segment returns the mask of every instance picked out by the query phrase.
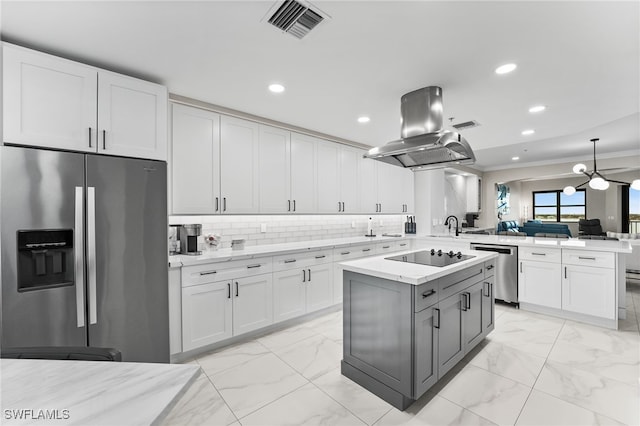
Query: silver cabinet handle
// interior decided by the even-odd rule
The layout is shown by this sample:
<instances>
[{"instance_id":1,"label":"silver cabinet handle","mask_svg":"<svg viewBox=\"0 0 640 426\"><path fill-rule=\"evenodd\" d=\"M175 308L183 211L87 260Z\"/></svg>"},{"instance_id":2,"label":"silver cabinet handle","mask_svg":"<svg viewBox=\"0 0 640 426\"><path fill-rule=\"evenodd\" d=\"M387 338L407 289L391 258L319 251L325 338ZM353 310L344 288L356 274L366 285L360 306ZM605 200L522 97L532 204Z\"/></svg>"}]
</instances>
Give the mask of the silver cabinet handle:
<instances>
[{"instance_id":1,"label":"silver cabinet handle","mask_svg":"<svg viewBox=\"0 0 640 426\"><path fill-rule=\"evenodd\" d=\"M339 212L343 211L341 209L341 203L342 202L338 201L338 212Z\"/></svg>"},{"instance_id":2,"label":"silver cabinet handle","mask_svg":"<svg viewBox=\"0 0 640 426\"><path fill-rule=\"evenodd\" d=\"M326 255L319 255L314 257L316 258L314 259L321 259L326 257Z\"/></svg>"},{"instance_id":3,"label":"silver cabinet handle","mask_svg":"<svg viewBox=\"0 0 640 426\"><path fill-rule=\"evenodd\" d=\"M467 298L467 293L461 293L461 295L463 299L461 302L461 310L463 311L467 311L467 305L468 307Z\"/></svg>"},{"instance_id":4,"label":"silver cabinet handle","mask_svg":"<svg viewBox=\"0 0 640 426\"><path fill-rule=\"evenodd\" d=\"M564 270L564 278L567 279L567 268L565 265Z\"/></svg>"},{"instance_id":5,"label":"silver cabinet handle","mask_svg":"<svg viewBox=\"0 0 640 426\"><path fill-rule=\"evenodd\" d=\"M226 211L227 208L226 203L226 197L223 197L223 211Z\"/></svg>"},{"instance_id":6,"label":"silver cabinet handle","mask_svg":"<svg viewBox=\"0 0 640 426\"><path fill-rule=\"evenodd\" d=\"M437 314L437 324L436 326L436 321L434 321L434 327L438 329L440 329L440 309L438 308L434 308ZM433 316L436 317L436 315Z\"/></svg>"},{"instance_id":7,"label":"silver cabinet handle","mask_svg":"<svg viewBox=\"0 0 640 426\"><path fill-rule=\"evenodd\" d=\"M247 268L250 269L257 268L261 267L261 264L255 264L253 265L248 265Z\"/></svg>"},{"instance_id":8,"label":"silver cabinet handle","mask_svg":"<svg viewBox=\"0 0 640 426\"><path fill-rule=\"evenodd\" d=\"M232 284L228 283L228 299L232 298L231 297L231 285Z\"/></svg>"},{"instance_id":9,"label":"silver cabinet handle","mask_svg":"<svg viewBox=\"0 0 640 426\"><path fill-rule=\"evenodd\" d=\"M235 282L236 288L236 292L235 296L238 297L239 295L239 285L237 281Z\"/></svg>"},{"instance_id":10,"label":"silver cabinet handle","mask_svg":"<svg viewBox=\"0 0 640 426\"><path fill-rule=\"evenodd\" d=\"M532 255L542 256L546 256L546 254L544 253L540 253L532 252Z\"/></svg>"},{"instance_id":11,"label":"silver cabinet handle","mask_svg":"<svg viewBox=\"0 0 640 426\"><path fill-rule=\"evenodd\" d=\"M84 257L84 252L83 248L84 242L83 219L84 199L83 187L75 187L75 202L74 247L74 262L76 294L76 304L77 326L79 328L85 326L85 307L84 284L84 273L83 269Z\"/></svg>"},{"instance_id":12,"label":"silver cabinet handle","mask_svg":"<svg viewBox=\"0 0 640 426\"><path fill-rule=\"evenodd\" d=\"M286 211L291 211L291 200L288 200L288 210Z\"/></svg>"},{"instance_id":13,"label":"silver cabinet handle","mask_svg":"<svg viewBox=\"0 0 640 426\"><path fill-rule=\"evenodd\" d=\"M387 249L391 247L389 246L382 246L383 249Z\"/></svg>"},{"instance_id":14,"label":"silver cabinet handle","mask_svg":"<svg viewBox=\"0 0 640 426\"><path fill-rule=\"evenodd\" d=\"M407 243L400 243L400 246L403 247L407 245Z\"/></svg>"},{"instance_id":15,"label":"silver cabinet handle","mask_svg":"<svg viewBox=\"0 0 640 426\"><path fill-rule=\"evenodd\" d=\"M422 299L427 298L431 296L436 293L436 290L434 289L429 290L429 291L422 294Z\"/></svg>"},{"instance_id":16,"label":"silver cabinet handle","mask_svg":"<svg viewBox=\"0 0 640 426\"><path fill-rule=\"evenodd\" d=\"M103 150L106 150L106 130L103 130Z\"/></svg>"},{"instance_id":17,"label":"silver cabinet handle","mask_svg":"<svg viewBox=\"0 0 640 426\"><path fill-rule=\"evenodd\" d=\"M306 270L303 269L302 271L303 273L303 283L307 282L306 281Z\"/></svg>"},{"instance_id":18,"label":"silver cabinet handle","mask_svg":"<svg viewBox=\"0 0 640 426\"><path fill-rule=\"evenodd\" d=\"M523 271L522 262L520 262L520 273L524 272Z\"/></svg>"},{"instance_id":19,"label":"silver cabinet handle","mask_svg":"<svg viewBox=\"0 0 640 426\"><path fill-rule=\"evenodd\" d=\"M363 252L367 252L371 250L372 249L368 248L366 249L362 249Z\"/></svg>"},{"instance_id":20,"label":"silver cabinet handle","mask_svg":"<svg viewBox=\"0 0 640 426\"><path fill-rule=\"evenodd\" d=\"M490 283L488 282L483 282L483 292L485 297L489 297L490 295Z\"/></svg>"},{"instance_id":21,"label":"silver cabinet handle","mask_svg":"<svg viewBox=\"0 0 640 426\"><path fill-rule=\"evenodd\" d=\"M287 259L289 260L284 260L284 262L285 264L292 263L296 262L296 259Z\"/></svg>"},{"instance_id":22,"label":"silver cabinet handle","mask_svg":"<svg viewBox=\"0 0 640 426\"><path fill-rule=\"evenodd\" d=\"M597 259L594 257L585 257L579 256L578 258L581 260L591 260L595 261Z\"/></svg>"},{"instance_id":23,"label":"silver cabinet handle","mask_svg":"<svg viewBox=\"0 0 640 426\"><path fill-rule=\"evenodd\" d=\"M89 127L89 146L91 149L92 145L92 129L93 128Z\"/></svg>"},{"instance_id":24,"label":"silver cabinet handle","mask_svg":"<svg viewBox=\"0 0 640 426\"><path fill-rule=\"evenodd\" d=\"M293 210L295 213L296 209L296 201L294 198L293 203Z\"/></svg>"},{"instance_id":25,"label":"silver cabinet handle","mask_svg":"<svg viewBox=\"0 0 640 426\"><path fill-rule=\"evenodd\" d=\"M490 270L494 268L494 265L488 265L486 268L486 270Z\"/></svg>"},{"instance_id":26,"label":"silver cabinet handle","mask_svg":"<svg viewBox=\"0 0 640 426\"><path fill-rule=\"evenodd\" d=\"M310 283L311 279L311 271L310 269L306 270L308 271L308 280Z\"/></svg>"},{"instance_id":27,"label":"silver cabinet handle","mask_svg":"<svg viewBox=\"0 0 640 426\"><path fill-rule=\"evenodd\" d=\"M342 252L339 254L343 255L347 255L351 253L348 251L346 252Z\"/></svg>"},{"instance_id":28,"label":"silver cabinet handle","mask_svg":"<svg viewBox=\"0 0 640 426\"><path fill-rule=\"evenodd\" d=\"M215 274L218 272L214 270L215 271L200 272L199 275L202 276L210 275Z\"/></svg>"},{"instance_id":29,"label":"silver cabinet handle","mask_svg":"<svg viewBox=\"0 0 640 426\"><path fill-rule=\"evenodd\" d=\"M95 187L87 187L87 247L88 251L87 268L87 272L89 284L88 293L89 291L89 316L90 324L97 324L97 297L96 293L97 289L96 276L96 240L95 217Z\"/></svg>"},{"instance_id":30,"label":"silver cabinet handle","mask_svg":"<svg viewBox=\"0 0 640 426\"><path fill-rule=\"evenodd\" d=\"M219 211L219 197L216 197L215 200L215 210L216 212Z\"/></svg>"}]
</instances>

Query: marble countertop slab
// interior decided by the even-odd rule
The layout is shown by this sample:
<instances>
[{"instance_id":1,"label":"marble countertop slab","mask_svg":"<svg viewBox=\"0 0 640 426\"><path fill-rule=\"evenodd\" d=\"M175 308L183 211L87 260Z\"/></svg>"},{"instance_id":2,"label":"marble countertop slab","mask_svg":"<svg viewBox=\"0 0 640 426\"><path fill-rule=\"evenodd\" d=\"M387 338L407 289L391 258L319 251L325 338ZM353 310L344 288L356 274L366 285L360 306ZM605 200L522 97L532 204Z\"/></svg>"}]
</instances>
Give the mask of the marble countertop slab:
<instances>
[{"instance_id":1,"label":"marble countertop slab","mask_svg":"<svg viewBox=\"0 0 640 426\"><path fill-rule=\"evenodd\" d=\"M488 260L499 257L497 253L472 250L462 250L463 254L471 255L475 257L450 265L442 267L431 266L384 259L390 255L388 254L339 263L344 268L342 269L354 272L414 285L422 284L450 274L468 267L480 264ZM411 250L399 253L393 253L393 256L401 255L405 253L415 252L420 250Z\"/></svg>"},{"instance_id":2,"label":"marble countertop slab","mask_svg":"<svg viewBox=\"0 0 640 426\"><path fill-rule=\"evenodd\" d=\"M3 424L104 425L146 425L157 424L164 418L175 403L200 374L200 366L144 363L50 360L1 359L0 364L1 416Z\"/></svg>"}]
</instances>

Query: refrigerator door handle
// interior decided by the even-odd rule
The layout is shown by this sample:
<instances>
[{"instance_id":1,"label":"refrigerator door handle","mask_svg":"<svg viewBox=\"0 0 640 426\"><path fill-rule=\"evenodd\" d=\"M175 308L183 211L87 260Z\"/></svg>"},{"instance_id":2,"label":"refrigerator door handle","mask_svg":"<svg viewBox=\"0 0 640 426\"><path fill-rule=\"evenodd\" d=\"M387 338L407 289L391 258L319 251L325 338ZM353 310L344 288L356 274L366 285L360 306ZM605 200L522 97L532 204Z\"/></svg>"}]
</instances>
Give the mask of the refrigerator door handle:
<instances>
[{"instance_id":1,"label":"refrigerator door handle","mask_svg":"<svg viewBox=\"0 0 640 426\"><path fill-rule=\"evenodd\" d=\"M97 324L97 297L96 292L97 288L96 279L96 245L95 208L95 187L87 187L87 244L88 252L87 267L88 277L89 309L89 320L90 324Z\"/></svg>"},{"instance_id":2,"label":"refrigerator door handle","mask_svg":"<svg viewBox=\"0 0 640 426\"><path fill-rule=\"evenodd\" d=\"M83 246L84 242L83 219L84 198L83 187L75 187L75 202L74 247L74 265L76 293L76 305L77 327L81 328L85 326L85 309L84 280L84 272L83 268L84 260L84 255Z\"/></svg>"}]
</instances>

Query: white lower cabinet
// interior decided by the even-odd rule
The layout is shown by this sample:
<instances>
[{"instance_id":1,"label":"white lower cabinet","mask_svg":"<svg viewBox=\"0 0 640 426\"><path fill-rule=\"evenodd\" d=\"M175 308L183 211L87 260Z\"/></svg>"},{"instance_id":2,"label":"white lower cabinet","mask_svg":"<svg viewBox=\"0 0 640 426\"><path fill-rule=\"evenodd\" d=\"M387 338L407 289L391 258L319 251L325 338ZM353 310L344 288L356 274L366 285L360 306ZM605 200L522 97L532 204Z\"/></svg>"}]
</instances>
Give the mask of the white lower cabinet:
<instances>
[{"instance_id":1,"label":"white lower cabinet","mask_svg":"<svg viewBox=\"0 0 640 426\"><path fill-rule=\"evenodd\" d=\"M183 351L189 351L228 338L232 336L232 314L231 281L223 281L182 288L183 347Z\"/></svg>"},{"instance_id":2,"label":"white lower cabinet","mask_svg":"<svg viewBox=\"0 0 640 426\"><path fill-rule=\"evenodd\" d=\"M615 319L615 292L616 288L615 273L613 269L584 266L568 265L564 267L564 273L562 283L562 309L568 311L611 319Z\"/></svg>"},{"instance_id":3,"label":"white lower cabinet","mask_svg":"<svg viewBox=\"0 0 640 426\"><path fill-rule=\"evenodd\" d=\"M544 262L525 260L521 260L519 267L518 296L520 302L523 302L555 308L561 308L561 263Z\"/></svg>"},{"instance_id":4,"label":"white lower cabinet","mask_svg":"<svg viewBox=\"0 0 640 426\"><path fill-rule=\"evenodd\" d=\"M313 266L308 269L308 273L306 287L306 312L313 312L327 307L333 305L333 263L324 264Z\"/></svg>"},{"instance_id":5,"label":"white lower cabinet","mask_svg":"<svg viewBox=\"0 0 640 426\"><path fill-rule=\"evenodd\" d=\"M272 274L263 274L255 276L242 278L233 281L232 290L236 291L232 295L233 305L233 334L237 335L258 329L269 325L273 323L272 282Z\"/></svg>"}]
</instances>

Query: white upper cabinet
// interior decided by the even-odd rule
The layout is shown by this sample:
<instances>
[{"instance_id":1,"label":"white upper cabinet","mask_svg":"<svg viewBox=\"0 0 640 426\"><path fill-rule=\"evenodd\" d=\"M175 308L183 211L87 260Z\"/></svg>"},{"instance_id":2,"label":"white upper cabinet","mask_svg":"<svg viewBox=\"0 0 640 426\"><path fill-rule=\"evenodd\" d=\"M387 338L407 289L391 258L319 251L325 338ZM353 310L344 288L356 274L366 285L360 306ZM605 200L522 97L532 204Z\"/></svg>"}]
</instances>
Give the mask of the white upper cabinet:
<instances>
[{"instance_id":1,"label":"white upper cabinet","mask_svg":"<svg viewBox=\"0 0 640 426\"><path fill-rule=\"evenodd\" d=\"M402 186L405 170L397 166L378 162L378 171L377 175L378 183L378 203L379 205L378 212L383 213L402 213L404 209L402 208L403 204L403 193Z\"/></svg>"},{"instance_id":2,"label":"white upper cabinet","mask_svg":"<svg viewBox=\"0 0 640 426\"><path fill-rule=\"evenodd\" d=\"M209 111L178 104L172 104L172 137L171 156L172 214L210 214L219 213L220 207L220 175L219 171L220 143L220 115Z\"/></svg>"},{"instance_id":3,"label":"white upper cabinet","mask_svg":"<svg viewBox=\"0 0 640 426\"><path fill-rule=\"evenodd\" d=\"M166 160L167 152L167 139L166 135L167 121L167 91L164 86L109 72L100 71L98 75L98 152L113 155L162 160Z\"/></svg>"},{"instance_id":4,"label":"white upper cabinet","mask_svg":"<svg viewBox=\"0 0 640 426\"><path fill-rule=\"evenodd\" d=\"M285 213L291 210L290 183L291 178L290 167L290 143L291 137L288 131L268 126L260 125L259 134L258 178L259 184L259 207L260 213Z\"/></svg>"},{"instance_id":5,"label":"white upper cabinet","mask_svg":"<svg viewBox=\"0 0 640 426\"><path fill-rule=\"evenodd\" d=\"M345 146L339 147L338 156L339 173L340 207L339 212L350 213L356 213L359 211L358 198L358 175L359 157L362 156L362 151L349 148Z\"/></svg>"},{"instance_id":6,"label":"white upper cabinet","mask_svg":"<svg viewBox=\"0 0 640 426\"><path fill-rule=\"evenodd\" d=\"M9 143L91 152L96 152L96 121L98 104L96 87L98 74L96 69L82 64L4 43L3 48L4 132L4 142Z\"/></svg>"},{"instance_id":7,"label":"white upper cabinet","mask_svg":"<svg viewBox=\"0 0 640 426\"><path fill-rule=\"evenodd\" d=\"M163 160L167 159L167 92L165 87L152 83L101 70L97 68L5 43L3 47L4 127L4 142L25 145L54 148L85 152L103 152L114 155Z\"/></svg>"},{"instance_id":8,"label":"white upper cabinet","mask_svg":"<svg viewBox=\"0 0 640 426\"><path fill-rule=\"evenodd\" d=\"M377 174L379 161L368 159L361 156L359 159L358 182L358 199L359 211L363 213L373 213L378 212L378 181Z\"/></svg>"},{"instance_id":9,"label":"white upper cabinet","mask_svg":"<svg viewBox=\"0 0 640 426\"><path fill-rule=\"evenodd\" d=\"M290 154L290 169L291 211L295 213L316 213L317 200L316 199L317 188L316 181L316 164L315 153L316 139L295 133L291 133Z\"/></svg>"},{"instance_id":10,"label":"white upper cabinet","mask_svg":"<svg viewBox=\"0 0 640 426\"><path fill-rule=\"evenodd\" d=\"M340 211L339 203L340 201L339 182L338 167L338 145L329 142L318 140L316 147L317 171L317 202L318 200L317 211L320 213L336 213Z\"/></svg>"},{"instance_id":11,"label":"white upper cabinet","mask_svg":"<svg viewBox=\"0 0 640 426\"><path fill-rule=\"evenodd\" d=\"M253 122L222 115L221 120L221 158L220 162L221 178L222 213L259 213L259 125Z\"/></svg>"}]
</instances>

